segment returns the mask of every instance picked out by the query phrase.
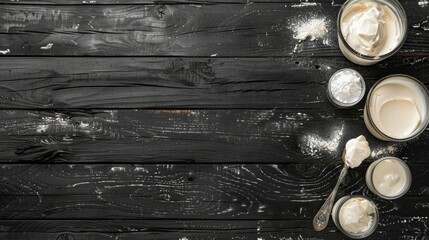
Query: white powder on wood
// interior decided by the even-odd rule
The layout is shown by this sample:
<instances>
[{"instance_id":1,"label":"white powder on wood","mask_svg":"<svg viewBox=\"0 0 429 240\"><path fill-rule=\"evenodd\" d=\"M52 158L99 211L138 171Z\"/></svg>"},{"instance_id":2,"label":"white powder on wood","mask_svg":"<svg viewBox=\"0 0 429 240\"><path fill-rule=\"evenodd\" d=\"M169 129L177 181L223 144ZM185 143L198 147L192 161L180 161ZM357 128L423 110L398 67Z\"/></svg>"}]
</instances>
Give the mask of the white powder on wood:
<instances>
[{"instance_id":1,"label":"white powder on wood","mask_svg":"<svg viewBox=\"0 0 429 240\"><path fill-rule=\"evenodd\" d=\"M340 102L345 103L353 103L357 101L361 95L363 89L360 81L361 77L355 72L347 69L338 72L332 77L329 83L329 87L333 97Z\"/></svg>"},{"instance_id":2,"label":"white powder on wood","mask_svg":"<svg viewBox=\"0 0 429 240\"><path fill-rule=\"evenodd\" d=\"M293 29L294 33L295 33L293 37L300 41L305 41L308 37L310 41L314 41L314 40L322 37L329 31L327 31L325 18L313 18L306 21L300 23L296 25Z\"/></svg>"},{"instance_id":3,"label":"white powder on wood","mask_svg":"<svg viewBox=\"0 0 429 240\"><path fill-rule=\"evenodd\" d=\"M344 125L341 128L332 130L331 135L330 133L330 138L324 138L316 134L304 134L301 140L300 146L302 153L315 157L319 157L325 154L331 154L337 152L339 148L340 141L343 135Z\"/></svg>"}]
</instances>

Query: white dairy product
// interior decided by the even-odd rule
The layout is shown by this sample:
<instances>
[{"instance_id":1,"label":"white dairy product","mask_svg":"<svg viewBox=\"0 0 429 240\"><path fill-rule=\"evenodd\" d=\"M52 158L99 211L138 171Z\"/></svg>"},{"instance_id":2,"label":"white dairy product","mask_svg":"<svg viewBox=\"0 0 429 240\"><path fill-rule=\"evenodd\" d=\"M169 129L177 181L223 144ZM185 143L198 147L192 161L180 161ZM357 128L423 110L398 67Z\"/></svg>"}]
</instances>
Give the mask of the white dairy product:
<instances>
[{"instance_id":1,"label":"white dairy product","mask_svg":"<svg viewBox=\"0 0 429 240\"><path fill-rule=\"evenodd\" d=\"M378 3L374 1L359 1L361 2L349 6L345 9L341 19L341 28L344 38L350 47L359 53L369 56L379 56L390 52L400 43L401 33L400 23L396 16L390 8L383 4Z\"/></svg>"},{"instance_id":2,"label":"white dairy product","mask_svg":"<svg viewBox=\"0 0 429 240\"><path fill-rule=\"evenodd\" d=\"M408 182L406 171L404 167L401 163L394 159L385 159L377 164L374 169L372 175L372 181L373 185L378 192L385 196L390 197L394 197L399 195L406 191L407 182Z\"/></svg>"},{"instance_id":3,"label":"white dairy product","mask_svg":"<svg viewBox=\"0 0 429 240\"><path fill-rule=\"evenodd\" d=\"M346 104L353 103L358 101L362 95L363 87L361 81L361 76L356 71L349 69L344 69L335 73L331 78L329 84L330 91L333 97L338 101Z\"/></svg>"},{"instance_id":4,"label":"white dairy product","mask_svg":"<svg viewBox=\"0 0 429 240\"><path fill-rule=\"evenodd\" d=\"M359 233L368 231L370 229L373 219L374 212L374 208L371 202L367 199L358 197L354 197L344 202L339 211L339 222L342 228L346 231L352 233Z\"/></svg>"},{"instance_id":5,"label":"white dairy product","mask_svg":"<svg viewBox=\"0 0 429 240\"><path fill-rule=\"evenodd\" d=\"M368 142L367 142L365 137L361 135L361 136L358 137L350 140L346 143L345 154L344 158L346 165L352 168L358 167L362 162L364 160L370 156L371 152Z\"/></svg>"},{"instance_id":6,"label":"white dairy product","mask_svg":"<svg viewBox=\"0 0 429 240\"><path fill-rule=\"evenodd\" d=\"M426 94L417 83L403 76L394 76L389 78L388 78L376 86L372 92L368 105L372 121L379 130L384 134L392 138L399 139L404 139L411 136L422 127L423 121L426 117L427 113Z\"/></svg>"}]
</instances>

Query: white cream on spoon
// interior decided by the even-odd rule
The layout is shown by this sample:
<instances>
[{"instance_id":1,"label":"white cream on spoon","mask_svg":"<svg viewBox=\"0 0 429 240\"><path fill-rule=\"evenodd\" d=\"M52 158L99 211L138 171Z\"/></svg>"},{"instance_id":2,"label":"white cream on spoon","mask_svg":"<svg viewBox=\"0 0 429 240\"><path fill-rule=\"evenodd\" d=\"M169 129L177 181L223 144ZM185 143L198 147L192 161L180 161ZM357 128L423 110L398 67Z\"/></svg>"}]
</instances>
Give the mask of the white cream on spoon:
<instances>
[{"instance_id":1,"label":"white cream on spoon","mask_svg":"<svg viewBox=\"0 0 429 240\"><path fill-rule=\"evenodd\" d=\"M343 160L345 164L341 172L338 180L336 185L333 190L316 215L313 220L313 228L317 231L323 230L327 226L335 198L337 192L340 185L347 173L349 167L352 168L358 167L362 162L364 160L370 156L370 150L369 145L364 136L362 135L358 137L350 140L346 143L346 147L343 153Z\"/></svg>"}]
</instances>

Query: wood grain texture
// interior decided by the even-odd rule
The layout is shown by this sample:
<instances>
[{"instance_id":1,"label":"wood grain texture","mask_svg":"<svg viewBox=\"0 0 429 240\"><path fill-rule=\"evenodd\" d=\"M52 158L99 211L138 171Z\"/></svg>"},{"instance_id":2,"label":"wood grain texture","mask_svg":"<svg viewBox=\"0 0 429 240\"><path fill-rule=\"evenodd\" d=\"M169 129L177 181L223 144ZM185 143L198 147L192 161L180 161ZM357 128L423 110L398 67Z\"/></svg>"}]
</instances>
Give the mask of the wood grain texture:
<instances>
[{"instance_id":1,"label":"wood grain texture","mask_svg":"<svg viewBox=\"0 0 429 240\"><path fill-rule=\"evenodd\" d=\"M23 240L29 239L36 240L65 240L67 236L69 240L88 240L109 240L113 239L130 240L153 239L199 239L223 239L227 240L236 239L252 240L257 239L312 239L316 240L325 239L343 239L344 237L339 231L331 225L323 232L316 232L311 230L311 220L242 220L238 221L224 220L102 220L93 221L84 220L0 220L0 236L6 239ZM424 239L428 232L428 219L422 218L411 218L406 217L398 219L394 218L382 219L377 231L368 239L385 239L391 236L398 236L394 239Z\"/></svg>"},{"instance_id":2,"label":"wood grain texture","mask_svg":"<svg viewBox=\"0 0 429 240\"><path fill-rule=\"evenodd\" d=\"M288 56L342 56L337 45L336 20L340 4L323 3L313 6L293 7L295 3L254 3L256 4L170 5L91 5L86 6L72 5L9 5L0 5L0 49L11 51L6 55L28 55L67 56L86 55L119 56ZM419 6L416 0L404 1L404 6L408 12L409 28L408 39L397 56L429 56L429 31L425 31L428 19L427 8ZM293 37L294 33L292 29L295 23L314 17L326 18L330 32L320 41L298 43Z\"/></svg>"},{"instance_id":3,"label":"wood grain texture","mask_svg":"<svg viewBox=\"0 0 429 240\"><path fill-rule=\"evenodd\" d=\"M0 162L50 163L89 163L93 162L108 163L175 163L179 162L202 163L229 163L233 162L244 163L302 163L339 162L340 154L347 140L363 134L367 137L373 150L371 160L388 155L395 155L408 159L414 163L427 163L425 155L429 142L429 131L425 131L418 139L405 143L388 143L377 140L367 131L362 119L362 110L325 110L319 109L284 110L274 109L272 110L86 110L50 111L4 110L0 111Z\"/></svg>"},{"instance_id":4,"label":"wood grain texture","mask_svg":"<svg viewBox=\"0 0 429 240\"><path fill-rule=\"evenodd\" d=\"M343 4L347 0L317 0L309 2L304 2L301 0L254 0L250 1L246 0L177 0L173 1L169 0L39 0L35 1L31 0L0 0L0 3L4 4L17 5L29 4L36 5L50 5L48 4L57 5L121 5L156 4L217 4L222 3L226 4L231 3L235 4L239 3L242 4L265 3L292 3L294 7L316 6L320 3L330 4L336 6Z\"/></svg>"},{"instance_id":5,"label":"wood grain texture","mask_svg":"<svg viewBox=\"0 0 429 240\"><path fill-rule=\"evenodd\" d=\"M0 168L1 181L0 186L0 219L153 219L268 219L311 220L332 189L341 168L341 164L277 164L273 165L243 164L213 164L209 165L193 164L132 165L110 164L53 164L35 165L3 164ZM394 201L380 199L369 192L363 178L365 167L353 169L344 181L344 187L340 189L339 196L347 194L363 194L371 197L377 202L382 218L397 217L422 218L426 221L429 214L427 200L429 195L427 177L429 170L426 164L414 164L410 166L413 176L413 184L406 196Z\"/></svg>"},{"instance_id":6,"label":"wood grain texture","mask_svg":"<svg viewBox=\"0 0 429 240\"><path fill-rule=\"evenodd\" d=\"M156 108L249 108L253 109L262 108L266 109L279 108L314 108L333 109L326 97L327 81L334 72L342 68L352 68L358 70L366 80L368 90L378 79L390 74L399 73L412 75L429 85L429 57L396 58L370 67L356 66L340 57L330 58L310 58L306 57L294 58L177 58L51 58L42 57L36 58L24 57L0 58L0 108L14 109L19 108L27 109L32 108Z\"/></svg>"}]
</instances>

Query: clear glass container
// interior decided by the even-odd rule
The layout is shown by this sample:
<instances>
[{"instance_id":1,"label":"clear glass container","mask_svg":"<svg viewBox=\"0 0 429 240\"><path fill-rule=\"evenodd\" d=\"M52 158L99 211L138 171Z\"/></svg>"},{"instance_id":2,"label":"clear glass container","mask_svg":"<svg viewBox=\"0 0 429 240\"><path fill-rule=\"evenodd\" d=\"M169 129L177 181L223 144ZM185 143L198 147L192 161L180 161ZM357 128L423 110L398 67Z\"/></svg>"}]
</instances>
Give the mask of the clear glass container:
<instances>
[{"instance_id":1,"label":"clear glass container","mask_svg":"<svg viewBox=\"0 0 429 240\"><path fill-rule=\"evenodd\" d=\"M409 189L411 185L412 179L411 171L410 170L407 164L402 160L398 158L394 157L384 157L373 162L368 168L366 172L365 180L368 187L373 193L382 198L390 200L399 198L400 197L404 195ZM385 162L386 161L393 161L399 165L396 166L401 166L404 174L405 175L404 180L404 184L401 188L396 194L389 196L383 194L379 191L374 183L374 173L377 168L377 167L381 167L381 163Z\"/></svg>"},{"instance_id":2,"label":"clear glass container","mask_svg":"<svg viewBox=\"0 0 429 240\"><path fill-rule=\"evenodd\" d=\"M429 93L425 85L415 78L407 75L399 74L393 74L395 75L390 75L383 78L378 81L374 85L370 90L368 94L364 110L364 121L367 128L371 133L374 136L381 140L388 141L402 142L410 140L418 136L427 128L429 121L429 111L427 111L423 119L421 119L419 127L413 131L413 133L407 137L401 138L390 136L386 133L382 132L377 126L373 120L373 117L370 110L370 105L372 101L373 93L381 83L385 83L394 79L400 78L402 80L406 83L414 86L418 89L425 104L424 108L428 110L429 102Z\"/></svg>"},{"instance_id":3,"label":"clear glass container","mask_svg":"<svg viewBox=\"0 0 429 240\"><path fill-rule=\"evenodd\" d=\"M360 73L352 69L348 68L344 68L337 71L332 75L328 83L327 90L327 95L330 102L335 106L339 108L346 108L351 107L355 105L361 101L365 94L366 89L366 85L364 79ZM361 92L359 96L356 101L350 102L343 102L336 98L333 93L332 90L332 85L331 85L334 78L341 72L349 72L355 75L355 76L359 77L360 86L361 88Z\"/></svg>"},{"instance_id":4,"label":"clear glass container","mask_svg":"<svg viewBox=\"0 0 429 240\"><path fill-rule=\"evenodd\" d=\"M390 1L382 0L347 0L342 6L339 12L337 20L337 32L339 43L340 49L344 56L352 62L361 65L372 65L377 63L393 55L401 48L404 43L406 39L408 28L407 18L406 13L404 9L400 3L396 0L388 0ZM348 7L354 4L359 3L365 2L366 1L371 2L375 2L383 5L387 7L394 13L396 17L399 21L400 31L400 37L396 46L391 51L379 56L369 56L358 52L351 47L347 42L343 35L343 31L341 28L341 21L344 13Z\"/></svg>"},{"instance_id":5,"label":"clear glass container","mask_svg":"<svg viewBox=\"0 0 429 240\"><path fill-rule=\"evenodd\" d=\"M365 238L369 236L374 232L378 225L379 221L379 212L377 207L374 202L370 199L364 196L358 195L349 195L341 198L334 204L332 212L332 218L334 223L341 232L348 237L354 239L360 239ZM349 232L344 229L341 224L340 218L340 214L342 206L349 200L354 199L352 198L357 198L369 201L370 205L371 206L373 211L372 218L372 222L371 222L369 227L366 231L355 233Z\"/></svg>"}]
</instances>

